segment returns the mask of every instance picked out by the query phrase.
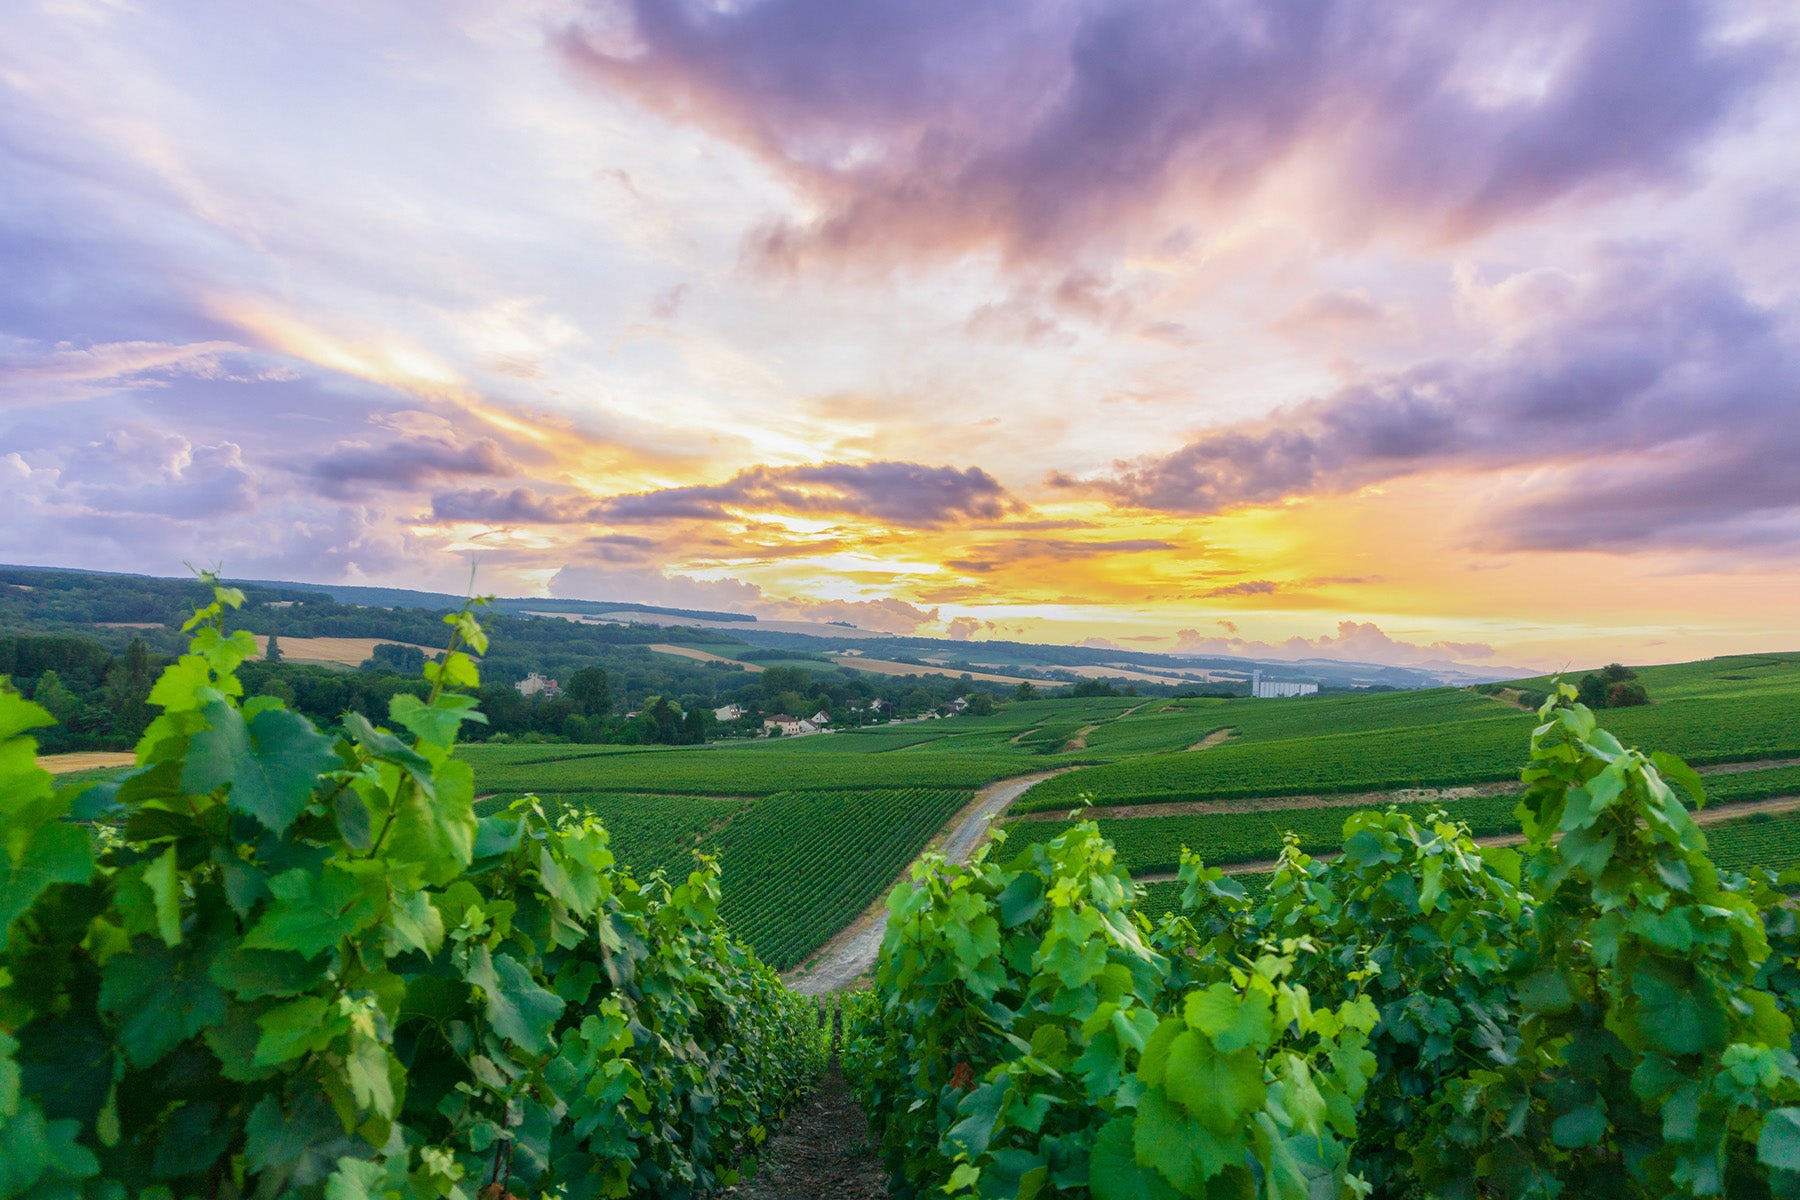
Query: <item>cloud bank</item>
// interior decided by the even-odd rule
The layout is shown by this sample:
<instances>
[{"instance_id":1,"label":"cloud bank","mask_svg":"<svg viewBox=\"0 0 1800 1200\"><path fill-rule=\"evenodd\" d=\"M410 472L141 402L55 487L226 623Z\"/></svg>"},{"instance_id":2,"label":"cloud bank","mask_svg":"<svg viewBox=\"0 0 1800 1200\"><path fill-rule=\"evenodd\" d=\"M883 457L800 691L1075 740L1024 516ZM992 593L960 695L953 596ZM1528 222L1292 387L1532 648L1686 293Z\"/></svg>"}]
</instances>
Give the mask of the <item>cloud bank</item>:
<instances>
[{"instance_id":1,"label":"cloud bank","mask_svg":"<svg viewBox=\"0 0 1800 1200\"><path fill-rule=\"evenodd\" d=\"M1639 0L1591 5L1505 0L1419 7L1372 0L1310 0L1281 6L1186 0L1118 4L1089 0L772 0L725 6L667 0L596 2L559 39L565 55L585 77L658 113L736 142L778 169L820 209L815 219L776 219L753 239L763 259L957 254L986 245L1014 258L1052 259L1145 228L1158 237L1301 169L1345 236L1381 224L1458 237L1531 215L1567 197L1670 181L1688 172L1694 153L1778 67L1777 41L1721 36L1730 13L1703 0Z\"/></svg>"},{"instance_id":2,"label":"cloud bank","mask_svg":"<svg viewBox=\"0 0 1800 1200\"><path fill-rule=\"evenodd\" d=\"M1769 544L1800 540L1800 479L1791 466L1800 455L1800 345L1793 313L1749 299L1735 278L1710 266L1679 262L1670 252L1639 247L1611 252L1587 275L1536 292L1545 305L1524 332L1491 353L1381 374L1260 420L1214 429L1172 452L1125 463L1083 482L1058 475L1056 484L1090 490L1136 508L1197 515L1345 492L1426 471L1528 469L1534 473L1505 489L1477 537L1498 549L1574 550Z\"/></svg>"}]
</instances>

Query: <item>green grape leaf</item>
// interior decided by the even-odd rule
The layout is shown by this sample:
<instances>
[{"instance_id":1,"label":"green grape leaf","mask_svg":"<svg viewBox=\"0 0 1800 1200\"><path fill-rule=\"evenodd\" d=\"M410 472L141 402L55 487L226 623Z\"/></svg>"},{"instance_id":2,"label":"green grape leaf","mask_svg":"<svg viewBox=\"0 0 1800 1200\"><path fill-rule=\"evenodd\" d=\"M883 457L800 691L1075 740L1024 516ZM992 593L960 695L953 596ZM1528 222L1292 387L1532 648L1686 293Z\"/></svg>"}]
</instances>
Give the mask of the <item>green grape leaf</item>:
<instances>
[{"instance_id":1,"label":"green grape leaf","mask_svg":"<svg viewBox=\"0 0 1800 1200\"><path fill-rule=\"evenodd\" d=\"M1117 1116L1107 1122L1095 1139L1090 1156L1088 1181L1094 1200L1175 1200L1179 1195L1154 1169L1138 1165L1134 1146L1134 1119L1129 1116Z\"/></svg>"},{"instance_id":2,"label":"green grape leaf","mask_svg":"<svg viewBox=\"0 0 1800 1200\"><path fill-rule=\"evenodd\" d=\"M113 956L102 973L100 1006L119 1022L119 1042L133 1066L146 1067L158 1061L184 1041L225 1018L227 996L207 977L206 965L190 954L179 956L155 939L139 938L132 952Z\"/></svg>"},{"instance_id":3,"label":"green grape leaf","mask_svg":"<svg viewBox=\"0 0 1800 1200\"><path fill-rule=\"evenodd\" d=\"M1203 1123L1221 1133L1237 1127L1249 1114L1263 1106L1267 1090L1261 1056L1250 1050L1221 1053L1205 1036L1189 1030L1176 1037L1170 1045L1163 1085L1169 1096Z\"/></svg>"},{"instance_id":4,"label":"green grape leaf","mask_svg":"<svg viewBox=\"0 0 1800 1200\"><path fill-rule=\"evenodd\" d=\"M353 710L344 714L343 724L354 740L374 757L401 766L417 777L428 777L431 769L430 762L392 733L378 729L360 713ZM404 697L416 701L416 697ZM394 700L402 698L397 695Z\"/></svg>"},{"instance_id":5,"label":"green grape leaf","mask_svg":"<svg viewBox=\"0 0 1800 1200\"><path fill-rule=\"evenodd\" d=\"M425 881L434 885L446 884L462 873L472 860L478 823L473 811L473 772L467 763L451 760L438 767L435 798L416 787L405 787L382 853L390 861L421 865Z\"/></svg>"},{"instance_id":6,"label":"green grape leaf","mask_svg":"<svg viewBox=\"0 0 1800 1200\"><path fill-rule=\"evenodd\" d=\"M1766 1166L1788 1172L1800 1172L1800 1108L1788 1107L1774 1110L1767 1115L1757 1142L1757 1160Z\"/></svg>"},{"instance_id":7,"label":"green grape leaf","mask_svg":"<svg viewBox=\"0 0 1800 1200\"><path fill-rule=\"evenodd\" d=\"M1242 992L1222 982L1189 994L1185 1004L1185 1018L1188 1025L1207 1034L1219 1052L1228 1053L1250 1046L1267 1047L1273 1038L1273 1008L1269 996Z\"/></svg>"},{"instance_id":8,"label":"green grape leaf","mask_svg":"<svg viewBox=\"0 0 1800 1200\"><path fill-rule=\"evenodd\" d=\"M234 810L249 813L277 834L284 834L311 801L321 774L340 765L330 738L316 731L304 717L285 709L265 710L246 723L241 713L222 701L214 701L202 709L210 727L192 736L180 783L192 793L209 793L221 786L230 784L229 803Z\"/></svg>"},{"instance_id":9,"label":"green grape leaf","mask_svg":"<svg viewBox=\"0 0 1800 1200\"><path fill-rule=\"evenodd\" d=\"M1605 1113L1598 1105L1586 1104L1558 1116L1552 1126L1552 1139L1555 1145L1567 1149L1576 1149L1597 1145L1605 1135L1608 1125Z\"/></svg>"},{"instance_id":10,"label":"green grape leaf","mask_svg":"<svg viewBox=\"0 0 1800 1200\"><path fill-rule=\"evenodd\" d=\"M389 706L390 719L413 733L422 741L445 748L454 743L460 724L466 722L487 723L487 718L478 711L478 701L472 696L450 693L440 695L432 705L411 694L401 693L392 697Z\"/></svg>"},{"instance_id":11,"label":"green grape leaf","mask_svg":"<svg viewBox=\"0 0 1800 1200\"><path fill-rule=\"evenodd\" d=\"M333 1002L317 995L304 995L268 1010L256 1019L261 1032L254 1054L254 1066L271 1066L290 1061L311 1051L325 1049L338 1037L350 1030L350 1018L339 1012Z\"/></svg>"},{"instance_id":12,"label":"green grape leaf","mask_svg":"<svg viewBox=\"0 0 1800 1200\"><path fill-rule=\"evenodd\" d=\"M242 942L246 948L296 951L309 959L374 924L380 912L366 881L330 865L316 873L298 867L269 881L269 889L275 898ZM372 886L383 886L383 880L375 879Z\"/></svg>"},{"instance_id":13,"label":"green grape leaf","mask_svg":"<svg viewBox=\"0 0 1800 1200\"><path fill-rule=\"evenodd\" d=\"M533 1054L548 1053L553 1047L552 1028L565 1006L563 1000L534 981L528 968L506 953L492 955L484 945L471 953L467 981L483 990L486 1019L497 1034Z\"/></svg>"},{"instance_id":14,"label":"green grape leaf","mask_svg":"<svg viewBox=\"0 0 1800 1200\"><path fill-rule=\"evenodd\" d=\"M179 713L202 708L209 700L216 700L216 694L220 689L215 685L210 667L206 659L196 654L185 654L164 669L149 693L148 703L164 709L166 714Z\"/></svg>"},{"instance_id":15,"label":"green grape leaf","mask_svg":"<svg viewBox=\"0 0 1800 1200\"><path fill-rule=\"evenodd\" d=\"M90 836L85 828L59 822L51 822L39 826L26 837L17 860L0 850L0 951L5 949L12 923L27 911L46 889L56 884L84 884L92 877L94 864Z\"/></svg>"},{"instance_id":16,"label":"green grape leaf","mask_svg":"<svg viewBox=\"0 0 1800 1200\"><path fill-rule=\"evenodd\" d=\"M78 1181L99 1174L99 1164L93 1153L78 1141L80 1126L75 1120L47 1121L35 1104L29 1104L16 1116L0 1120L0 1196L21 1197L33 1192L33 1186L46 1179ZM80 1189L65 1187L44 1193L51 1196L73 1196L81 1194Z\"/></svg>"},{"instance_id":17,"label":"green grape leaf","mask_svg":"<svg viewBox=\"0 0 1800 1200\"><path fill-rule=\"evenodd\" d=\"M172 845L143 869L143 880L152 895L158 933L166 944L172 947L181 942L181 911L182 885L179 877L176 846Z\"/></svg>"}]
</instances>

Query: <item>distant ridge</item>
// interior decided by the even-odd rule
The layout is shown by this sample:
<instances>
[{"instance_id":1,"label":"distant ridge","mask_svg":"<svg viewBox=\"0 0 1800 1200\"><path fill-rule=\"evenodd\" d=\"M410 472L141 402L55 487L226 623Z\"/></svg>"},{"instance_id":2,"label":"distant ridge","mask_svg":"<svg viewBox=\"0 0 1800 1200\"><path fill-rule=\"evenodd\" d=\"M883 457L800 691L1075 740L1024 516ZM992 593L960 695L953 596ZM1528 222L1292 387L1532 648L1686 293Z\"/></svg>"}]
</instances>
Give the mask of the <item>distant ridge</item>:
<instances>
[{"instance_id":1,"label":"distant ridge","mask_svg":"<svg viewBox=\"0 0 1800 1200\"><path fill-rule=\"evenodd\" d=\"M342 603L374 607L398 607L436 609L458 609L464 601L464 596L409 589L226 577L226 583L273 590L323 593ZM643 613L671 617L722 622L755 623L756 617L746 614L704 610L692 610L634 603L551 598L498 598L493 607L507 614L537 613L595 615L614 613ZM135 572L108 571L85 568L0 564L0 571L50 573L191 582L178 576L158 576Z\"/></svg>"}]
</instances>

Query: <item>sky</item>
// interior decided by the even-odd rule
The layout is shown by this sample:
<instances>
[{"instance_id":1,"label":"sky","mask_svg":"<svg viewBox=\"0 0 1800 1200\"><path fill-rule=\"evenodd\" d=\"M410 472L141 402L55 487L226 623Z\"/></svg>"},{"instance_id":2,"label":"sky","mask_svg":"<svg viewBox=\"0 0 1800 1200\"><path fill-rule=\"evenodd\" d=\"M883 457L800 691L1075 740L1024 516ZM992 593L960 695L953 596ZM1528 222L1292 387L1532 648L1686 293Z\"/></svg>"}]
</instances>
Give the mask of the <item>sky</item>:
<instances>
[{"instance_id":1,"label":"sky","mask_svg":"<svg viewBox=\"0 0 1800 1200\"><path fill-rule=\"evenodd\" d=\"M1800 646L1800 11L1787 0L1473 0L1453 5L1382 0L557 0L367 4L13 0L0 66L0 561L180 575L185 561L241 577L425 587L635 601L974 640L998 637L1159 650L1520 666L1663 661Z\"/></svg>"}]
</instances>

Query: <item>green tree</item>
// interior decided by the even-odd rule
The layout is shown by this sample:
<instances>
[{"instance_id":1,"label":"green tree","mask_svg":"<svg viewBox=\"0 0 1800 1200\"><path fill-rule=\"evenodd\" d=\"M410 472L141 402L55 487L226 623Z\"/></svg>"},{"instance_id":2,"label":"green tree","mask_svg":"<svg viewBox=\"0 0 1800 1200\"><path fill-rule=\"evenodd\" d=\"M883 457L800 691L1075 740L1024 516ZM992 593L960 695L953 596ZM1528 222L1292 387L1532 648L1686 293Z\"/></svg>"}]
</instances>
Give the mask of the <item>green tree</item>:
<instances>
[{"instance_id":1,"label":"green tree","mask_svg":"<svg viewBox=\"0 0 1800 1200\"><path fill-rule=\"evenodd\" d=\"M1031 701L1039 698L1039 691L1031 681L1021 681L1014 691L1013 699L1019 701Z\"/></svg>"},{"instance_id":2,"label":"green tree","mask_svg":"<svg viewBox=\"0 0 1800 1200\"><path fill-rule=\"evenodd\" d=\"M279 644L277 635L272 632L268 635L267 643L264 654L264 660L270 663L279 663L282 659L282 651Z\"/></svg>"},{"instance_id":3,"label":"green tree","mask_svg":"<svg viewBox=\"0 0 1800 1200\"><path fill-rule=\"evenodd\" d=\"M415 675L424 669L425 653L417 646L388 643L380 643L373 647L370 657L360 664L360 669L365 671L411 675Z\"/></svg>"},{"instance_id":4,"label":"green tree","mask_svg":"<svg viewBox=\"0 0 1800 1200\"><path fill-rule=\"evenodd\" d=\"M982 716L991 715L994 710L994 702L991 694L984 691L972 692L968 697L968 703L967 714L973 716Z\"/></svg>"},{"instance_id":5,"label":"green tree","mask_svg":"<svg viewBox=\"0 0 1800 1200\"><path fill-rule=\"evenodd\" d=\"M576 670L563 685L563 694L573 705L576 713L589 718L602 718L610 713L612 706L608 675L604 669L597 665L589 665Z\"/></svg>"},{"instance_id":6,"label":"green tree","mask_svg":"<svg viewBox=\"0 0 1800 1200\"><path fill-rule=\"evenodd\" d=\"M107 685L107 702L113 714L115 730L120 736L134 740L142 734L152 716L147 702L154 679L147 648L143 640L134 638L119 661L109 673Z\"/></svg>"},{"instance_id":7,"label":"green tree","mask_svg":"<svg viewBox=\"0 0 1800 1200\"><path fill-rule=\"evenodd\" d=\"M56 671L47 669L38 680L33 693L33 699L61 723L67 723L80 711L81 703L74 693L62 682Z\"/></svg>"}]
</instances>

